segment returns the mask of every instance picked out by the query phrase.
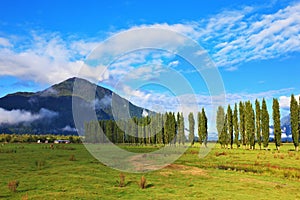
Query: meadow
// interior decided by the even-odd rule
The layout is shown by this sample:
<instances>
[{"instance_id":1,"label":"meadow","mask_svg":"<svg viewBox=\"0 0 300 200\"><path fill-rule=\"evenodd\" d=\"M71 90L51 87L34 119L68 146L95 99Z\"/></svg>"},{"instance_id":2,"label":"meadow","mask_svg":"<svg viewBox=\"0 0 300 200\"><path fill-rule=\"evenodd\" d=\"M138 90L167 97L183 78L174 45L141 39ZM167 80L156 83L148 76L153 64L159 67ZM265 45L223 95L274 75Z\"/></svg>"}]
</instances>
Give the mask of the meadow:
<instances>
[{"instance_id":1,"label":"meadow","mask_svg":"<svg viewBox=\"0 0 300 200\"><path fill-rule=\"evenodd\" d=\"M275 150L275 144L270 144L270 150L246 150L242 148L238 149L221 149L219 145L215 146L205 158L199 158L199 143L189 148L177 161L162 169L146 173L131 173L121 172L106 166L93 157L85 148L83 144L55 144L52 149L48 144L38 144L17 143L13 144L0 144L0 199L180 199L283 199L300 199L300 152L295 152L292 144L284 143L279 152ZM119 147L134 152L150 152L160 148L153 146L135 146L123 145ZM19 182L15 191L8 187L9 183L13 184L15 180ZM140 181L143 175L146 180L145 188L141 190Z\"/></svg>"}]
</instances>

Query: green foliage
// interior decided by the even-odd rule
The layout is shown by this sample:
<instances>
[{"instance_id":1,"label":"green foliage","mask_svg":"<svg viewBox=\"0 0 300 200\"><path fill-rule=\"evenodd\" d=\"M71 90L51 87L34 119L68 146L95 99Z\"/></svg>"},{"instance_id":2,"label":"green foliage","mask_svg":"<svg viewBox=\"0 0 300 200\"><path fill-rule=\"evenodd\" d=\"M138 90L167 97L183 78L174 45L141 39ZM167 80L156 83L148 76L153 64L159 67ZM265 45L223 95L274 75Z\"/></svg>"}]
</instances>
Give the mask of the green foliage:
<instances>
[{"instance_id":1,"label":"green foliage","mask_svg":"<svg viewBox=\"0 0 300 200\"><path fill-rule=\"evenodd\" d=\"M233 120L234 136L234 142L238 148L240 146L239 141L239 128L238 113L237 103L235 103L233 117L232 122Z\"/></svg>"},{"instance_id":2,"label":"green foliage","mask_svg":"<svg viewBox=\"0 0 300 200\"><path fill-rule=\"evenodd\" d=\"M251 146L249 147L252 149L253 149L255 145L255 116L254 111L252 105L250 101L247 101L245 104L245 118L246 136L247 137L246 144Z\"/></svg>"},{"instance_id":3,"label":"green foliage","mask_svg":"<svg viewBox=\"0 0 300 200\"><path fill-rule=\"evenodd\" d=\"M256 134L256 138L260 148L261 150L262 139L261 124L261 110L259 101L256 99L255 103L255 107L256 127L255 126Z\"/></svg>"},{"instance_id":4,"label":"green foliage","mask_svg":"<svg viewBox=\"0 0 300 200\"><path fill-rule=\"evenodd\" d=\"M44 168L46 164L45 160L43 160L39 159L41 160L37 160L36 159L35 164L38 170L40 170Z\"/></svg>"},{"instance_id":5,"label":"green foliage","mask_svg":"<svg viewBox=\"0 0 300 200\"><path fill-rule=\"evenodd\" d=\"M179 113L178 111L177 118L177 135L178 139L177 140L178 144L183 144L184 146L186 139L184 131L184 120L183 113Z\"/></svg>"},{"instance_id":6,"label":"green foliage","mask_svg":"<svg viewBox=\"0 0 300 200\"><path fill-rule=\"evenodd\" d=\"M233 135L233 117L232 110L230 106L231 105L228 105L227 110L227 123L228 129L227 127L228 132L227 135L228 133L226 144L230 144L230 147L233 148L233 144L234 140Z\"/></svg>"},{"instance_id":7,"label":"green foliage","mask_svg":"<svg viewBox=\"0 0 300 200\"><path fill-rule=\"evenodd\" d=\"M82 144L67 144L75 150L71 152L78 158L76 162L69 162L70 151L63 149L56 149L43 148L44 144L24 144L12 143L3 145L3 150L25 148L15 154L0 154L1 160L0 198L16 200L26 196L30 199L145 199L190 199L205 199L266 199L266 193L268 199L275 199L279 196L289 199L299 199L299 193L295 192L300 189L300 165L298 153L290 150L294 148L294 144L284 143L279 154L275 149L275 143L269 143L270 151L250 151L242 149L221 149L216 145L204 159L199 159L198 153L200 146L197 142L191 147L174 163L162 169L146 174L147 181L143 190L138 188L141 178L141 174L133 173L126 173L125 187L119 187L119 181L116 185L116 179L119 180L120 172L101 163L90 154ZM159 149L151 145L146 146L124 145L122 144L118 146L132 152L147 152ZM36 169L32 160L38 160L42 154L47 160L47 167L40 171ZM8 182L17 179L20 183L16 192L11 192L8 188Z\"/></svg>"},{"instance_id":8,"label":"green foliage","mask_svg":"<svg viewBox=\"0 0 300 200\"><path fill-rule=\"evenodd\" d=\"M202 108L201 112L198 112L198 131L199 141L201 145L203 142L206 147L207 145L208 134L207 127L207 119L206 114L204 108Z\"/></svg>"},{"instance_id":9,"label":"green foliage","mask_svg":"<svg viewBox=\"0 0 300 200\"><path fill-rule=\"evenodd\" d=\"M72 143L81 143L81 139L79 136L75 136L55 135L48 135L50 134L44 135L39 135L21 134L0 134L0 142L9 143L36 143L39 141L42 143L49 142L47 143L52 143L56 140L60 140L58 139L64 140L68 140Z\"/></svg>"},{"instance_id":10,"label":"green foliage","mask_svg":"<svg viewBox=\"0 0 300 200\"><path fill-rule=\"evenodd\" d=\"M266 149L267 148L269 143L269 114L267 108L266 102L264 98L262 102L261 119L261 126L262 130L263 144Z\"/></svg>"},{"instance_id":11,"label":"green foliage","mask_svg":"<svg viewBox=\"0 0 300 200\"><path fill-rule=\"evenodd\" d=\"M273 98L273 107L272 105L273 111L273 116L274 130L275 142L277 149L279 149L281 144L281 133L280 116L280 109L278 99Z\"/></svg>"},{"instance_id":12,"label":"green foliage","mask_svg":"<svg viewBox=\"0 0 300 200\"><path fill-rule=\"evenodd\" d=\"M219 106L217 112L216 122L216 126L218 133L218 140L221 145L222 145L226 142L222 139L224 139L222 136L224 126L225 118L224 108L221 106Z\"/></svg>"},{"instance_id":13,"label":"green foliage","mask_svg":"<svg viewBox=\"0 0 300 200\"><path fill-rule=\"evenodd\" d=\"M228 122L227 118L227 114L226 113L225 117L222 132L221 130L221 134L219 138L219 141L222 147L224 147L228 145L228 127L227 122Z\"/></svg>"},{"instance_id":14,"label":"green foliage","mask_svg":"<svg viewBox=\"0 0 300 200\"><path fill-rule=\"evenodd\" d=\"M239 113L240 123L239 125L241 137L242 145L246 145L247 143L247 138L245 128L245 107L243 102L241 100L239 103Z\"/></svg>"},{"instance_id":15,"label":"green foliage","mask_svg":"<svg viewBox=\"0 0 300 200\"><path fill-rule=\"evenodd\" d=\"M195 138L194 134L195 122L194 117L192 112L190 112L188 116L189 126L189 141L191 144L192 146L194 143L194 136Z\"/></svg>"},{"instance_id":16,"label":"green foliage","mask_svg":"<svg viewBox=\"0 0 300 200\"><path fill-rule=\"evenodd\" d=\"M296 149L299 145L299 118L298 113L300 112L298 106L297 100L295 98L293 94L291 96L290 109L291 121L290 119L291 125L291 129L293 141L295 147Z\"/></svg>"}]
</instances>

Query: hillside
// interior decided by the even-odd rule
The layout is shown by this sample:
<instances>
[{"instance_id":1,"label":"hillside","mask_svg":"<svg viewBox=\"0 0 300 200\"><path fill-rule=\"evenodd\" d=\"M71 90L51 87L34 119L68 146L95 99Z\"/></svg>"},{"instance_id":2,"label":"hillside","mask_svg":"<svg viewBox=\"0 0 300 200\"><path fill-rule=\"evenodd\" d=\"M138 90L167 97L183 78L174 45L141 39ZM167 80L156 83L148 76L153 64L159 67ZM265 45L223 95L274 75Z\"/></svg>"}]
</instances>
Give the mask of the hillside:
<instances>
[{"instance_id":1,"label":"hillside","mask_svg":"<svg viewBox=\"0 0 300 200\"><path fill-rule=\"evenodd\" d=\"M93 111L95 108L97 118L102 120L109 119L113 119L112 108L112 97L114 97L114 103L122 107L129 106L129 111L131 116L141 117L144 109L135 105L106 88L94 84L84 79L76 78L74 77L52 86L42 91L33 93L31 92L18 92L13 94L9 94L4 97L0 98L0 112L5 115L4 120L0 121L0 131L6 133L19 133L44 134L48 133L57 134L74 134L76 131L74 123L72 108L72 101L76 101L77 108L83 116L86 112ZM95 99L85 99L82 95L86 91L90 91L91 89L95 89ZM80 94L73 94L73 87L75 82L80 85ZM145 110L149 112L146 108Z\"/></svg>"}]
</instances>

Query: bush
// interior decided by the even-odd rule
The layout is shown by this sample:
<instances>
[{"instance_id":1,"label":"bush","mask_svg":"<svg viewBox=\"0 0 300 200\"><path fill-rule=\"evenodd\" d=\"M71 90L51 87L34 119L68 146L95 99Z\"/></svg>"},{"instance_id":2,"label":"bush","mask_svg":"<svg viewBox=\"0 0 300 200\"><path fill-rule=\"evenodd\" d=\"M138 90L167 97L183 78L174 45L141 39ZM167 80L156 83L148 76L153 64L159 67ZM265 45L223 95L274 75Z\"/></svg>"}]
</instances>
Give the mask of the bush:
<instances>
[{"instance_id":1,"label":"bush","mask_svg":"<svg viewBox=\"0 0 300 200\"><path fill-rule=\"evenodd\" d=\"M142 175L139 185L141 189L145 189L146 187L146 178L143 176Z\"/></svg>"},{"instance_id":2,"label":"bush","mask_svg":"<svg viewBox=\"0 0 300 200\"><path fill-rule=\"evenodd\" d=\"M8 184L8 189L12 192L16 192L17 190L18 185L19 187L19 181L17 180L12 180L14 181L10 181Z\"/></svg>"},{"instance_id":3,"label":"bush","mask_svg":"<svg viewBox=\"0 0 300 200\"><path fill-rule=\"evenodd\" d=\"M45 166L45 161L43 160L37 160L39 161L35 161L35 163L36 167L40 170L41 169Z\"/></svg>"},{"instance_id":4,"label":"bush","mask_svg":"<svg viewBox=\"0 0 300 200\"><path fill-rule=\"evenodd\" d=\"M125 175L122 173L120 173L120 176L119 187L125 187Z\"/></svg>"},{"instance_id":5,"label":"bush","mask_svg":"<svg viewBox=\"0 0 300 200\"><path fill-rule=\"evenodd\" d=\"M72 154L69 159L71 161L76 161L76 159L74 155Z\"/></svg>"}]
</instances>

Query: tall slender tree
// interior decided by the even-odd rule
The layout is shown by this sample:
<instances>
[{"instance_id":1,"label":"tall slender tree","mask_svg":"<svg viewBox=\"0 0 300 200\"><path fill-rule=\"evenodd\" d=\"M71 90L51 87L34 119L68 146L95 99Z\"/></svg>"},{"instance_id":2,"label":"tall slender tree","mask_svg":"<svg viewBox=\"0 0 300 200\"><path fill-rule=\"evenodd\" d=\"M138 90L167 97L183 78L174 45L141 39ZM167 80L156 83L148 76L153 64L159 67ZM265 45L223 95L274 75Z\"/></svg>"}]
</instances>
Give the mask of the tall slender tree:
<instances>
[{"instance_id":1,"label":"tall slender tree","mask_svg":"<svg viewBox=\"0 0 300 200\"><path fill-rule=\"evenodd\" d=\"M269 114L267 108L266 102L264 98L262 102L261 119L262 134L263 138L263 144L266 149L268 148L269 140Z\"/></svg>"},{"instance_id":2,"label":"tall slender tree","mask_svg":"<svg viewBox=\"0 0 300 200\"><path fill-rule=\"evenodd\" d=\"M202 121L203 132L202 136L203 134L203 140L205 147L207 147L208 135L208 121L204 108L202 108L202 118L201 122Z\"/></svg>"},{"instance_id":3,"label":"tall slender tree","mask_svg":"<svg viewBox=\"0 0 300 200\"><path fill-rule=\"evenodd\" d=\"M195 123L194 116L192 112L190 112L188 116L189 126L189 143L190 141L192 146L194 143L194 136L195 138L194 133Z\"/></svg>"},{"instance_id":4,"label":"tall slender tree","mask_svg":"<svg viewBox=\"0 0 300 200\"><path fill-rule=\"evenodd\" d=\"M280 109L278 99L274 98L273 99L273 107L272 105L273 111L273 115L274 131L275 143L277 150L280 150L281 140L281 133L280 116Z\"/></svg>"},{"instance_id":5,"label":"tall slender tree","mask_svg":"<svg viewBox=\"0 0 300 200\"><path fill-rule=\"evenodd\" d=\"M223 141L224 138L222 136L223 128L225 120L225 115L224 108L221 106L219 106L217 112L216 122L216 126L218 133L218 141L221 145L222 147L225 141Z\"/></svg>"},{"instance_id":6,"label":"tall slender tree","mask_svg":"<svg viewBox=\"0 0 300 200\"><path fill-rule=\"evenodd\" d=\"M232 110L230 106L231 105L228 105L227 110L227 118L228 134L228 142L230 145L231 150L233 147L233 140L234 142L233 133L233 117Z\"/></svg>"},{"instance_id":7,"label":"tall slender tree","mask_svg":"<svg viewBox=\"0 0 300 200\"><path fill-rule=\"evenodd\" d=\"M235 103L233 116L233 120L234 134L235 138L234 136L234 142L236 145L238 149L239 147L239 131L238 116L238 112L237 103Z\"/></svg>"},{"instance_id":8,"label":"tall slender tree","mask_svg":"<svg viewBox=\"0 0 300 200\"><path fill-rule=\"evenodd\" d=\"M256 98L255 105L255 109L256 125L255 129L256 131L256 137L258 145L259 143L260 150L261 148L262 141L261 126L261 112L260 103Z\"/></svg>"},{"instance_id":9,"label":"tall slender tree","mask_svg":"<svg viewBox=\"0 0 300 200\"><path fill-rule=\"evenodd\" d=\"M299 122L298 115L299 110L297 101L294 95L294 94L291 95L290 108L290 117L291 129L293 141L295 147L295 151L298 151L299 145L299 127L298 120Z\"/></svg>"},{"instance_id":10,"label":"tall slender tree","mask_svg":"<svg viewBox=\"0 0 300 200\"><path fill-rule=\"evenodd\" d=\"M255 145L255 120L254 111L252 105L253 104L249 101L247 101L245 105L246 114L246 118L245 123L246 121L246 127L247 143L250 147L250 149L254 149Z\"/></svg>"},{"instance_id":11,"label":"tall slender tree","mask_svg":"<svg viewBox=\"0 0 300 200\"><path fill-rule=\"evenodd\" d=\"M241 137L242 146L243 144L246 148L247 140L247 139L245 131L245 107L243 102L241 100L239 103L239 115L240 121L239 125Z\"/></svg>"},{"instance_id":12,"label":"tall slender tree","mask_svg":"<svg viewBox=\"0 0 300 200\"><path fill-rule=\"evenodd\" d=\"M184 117L182 112L180 115L180 134L181 142L184 146L186 139L184 130L185 128L184 121Z\"/></svg>"},{"instance_id":13,"label":"tall slender tree","mask_svg":"<svg viewBox=\"0 0 300 200\"><path fill-rule=\"evenodd\" d=\"M198 113L198 132L200 144L204 143L205 147L207 147L207 139L208 135L207 126L207 119L204 108L202 108L202 111Z\"/></svg>"},{"instance_id":14,"label":"tall slender tree","mask_svg":"<svg viewBox=\"0 0 300 200\"><path fill-rule=\"evenodd\" d=\"M228 140L229 142L228 135L228 127L227 122L228 122L227 118L227 114L225 114L224 123L220 138L220 142L222 147L225 148L229 147L228 146Z\"/></svg>"},{"instance_id":15,"label":"tall slender tree","mask_svg":"<svg viewBox=\"0 0 300 200\"><path fill-rule=\"evenodd\" d=\"M201 146L203 142L202 135L202 126L201 122L202 118L202 114L203 113L199 112L197 114L197 119L198 127L197 125L198 131L198 137L200 139L198 139Z\"/></svg>"}]
</instances>

